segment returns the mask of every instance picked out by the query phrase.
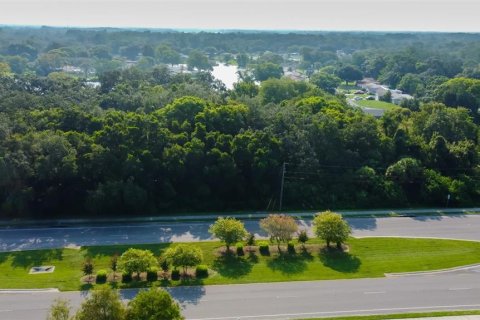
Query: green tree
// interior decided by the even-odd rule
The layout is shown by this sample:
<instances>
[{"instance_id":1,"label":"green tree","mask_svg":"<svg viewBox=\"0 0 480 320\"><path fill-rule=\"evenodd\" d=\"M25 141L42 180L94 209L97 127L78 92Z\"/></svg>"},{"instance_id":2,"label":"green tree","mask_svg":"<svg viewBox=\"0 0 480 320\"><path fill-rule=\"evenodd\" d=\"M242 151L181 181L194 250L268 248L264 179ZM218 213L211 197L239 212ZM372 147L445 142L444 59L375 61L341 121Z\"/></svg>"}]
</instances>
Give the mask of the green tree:
<instances>
[{"instance_id":1,"label":"green tree","mask_svg":"<svg viewBox=\"0 0 480 320\"><path fill-rule=\"evenodd\" d=\"M120 299L118 291L112 289L108 286L104 286L93 290L90 295L82 304L75 317L76 320L90 320L94 319L99 320L121 320L125 319L125 307Z\"/></svg>"},{"instance_id":2,"label":"green tree","mask_svg":"<svg viewBox=\"0 0 480 320\"><path fill-rule=\"evenodd\" d=\"M280 244L285 243L291 240L293 234L297 232L298 226L293 217L287 215L281 214L270 214L269 216L261 220L260 221L260 227L269 235L271 240L277 242L278 249L280 252Z\"/></svg>"},{"instance_id":3,"label":"green tree","mask_svg":"<svg viewBox=\"0 0 480 320\"><path fill-rule=\"evenodd\" d=\"M259 87L252 81L240 81L233 84L233 92L232 96L235 98L239 98L244 96L252 98L258 95L259 91Z\"/></svg>"},{"instance_id":4,"label":"green tree","mask_svg":"<svg viewBox=\"0 0 480 320\"><path fill-rule=\"evenodd\" d=\"M379 97L379 100L382 101L390 103L392 102L392 95L390 90L388 90L385 94Z\"/></svg>"},{"instance_id":5,"label":"green tree","mask_svg":"<svg viewBox=\"0 0 480 320\"><path fill-rule=\"evenodd\" d=\"M404 75L397 86L397 88L409 94L415 95L421 93L419 94L423 93L424 87L423 82L419 76L415 74L407 73L409 74Z\"/></svg>"},{"instance_id":6,"label":"green tree","mask_svg":"<svg viewBox=\"0 0 480 320\"><path fill-rule=\"evenodd\" d=\"M336 73L338 77L345 81L347 85L350 82L360 80L364 77L361 71L356 67L352 65L346 65L339 68Z\"/></svg>"},{"instance_id":7,"label":"green tree","mask_svg":"<svg viewBox=\"0 0 480 320\"><path fill-rule=\"evenodd\" d=\"M300 232L298 234L298 240L301 244L302 242L302 247L305 248L305 244L309 239L309 238L308 234L306 230L300 230Z\"/></svg>"},{"instance_id":8,"label":"green tree","mask_svg":"<svg viewBox=\"0 0 480 320\"><path fill-rule=\"evenodd\" d=\"M341 249L341 244L347 240L351 233L351 229L347 222L343 219L341 215L330 211L326 211L316 215L313 221L314 231L317 237L325 241L328 248L331 242L336 243L337 247Z\"/></svg>"},{"instance_id":9,"label":"green tree","mask_svg":"<svg viewBox=\"0 0 480 320\"><path fill-rule=\"evenodd\" d=\"M176 64L180 63L181 59L181 58L177 51L176 51L170 46L166 44L160 44L156 49L155 54L158 61L162 63L169 64Z\"/></svg>"},{"instance_id":10,"label":"green tree","mask_svg":"<svg viewBox=\"0 0 480 320\"><path fill-rule=\"evenodd\" d=\"M153 287L148 290L141 290L128 304L128 308L126 318L126 320L181 320L185 318L181 314L179 305L174 301L168 292L163 289Z\"/></svg>"},{"instance_id":11,"label":"green tree","mask_svg":"<svg viewBox=\"0 0 480 320\"><path fill-rule=\"evenodd\" d=\"M386 171L385 175L387 179L388 179L400 186L401 186L409 201L417 204L420 200L421 202L421 197L424 186L424 182L425 178L424 173L424 169L420 162L416 159L410 157L406 157L389 166Z\"/></svg>"},{"instance_id":12,"label":"green tree","mask_svg":"<svg viewBox=\"0 0 480 320\"><path fill-rule=\"evenodd\" d=\"M116 278L116 274L118 267L118 261L119 257L118 253L115 253L111 258L110 262L110 266L113 272L113 276L115 280Z\"/></svg>"},{"instance_id":13,"label":"green tree","mask_svg":"<svg viewBox=\"0 0 480 320\"><path fill-rule=\"evenodd\" d=\"M456 79L451 79L439 86L435 93L436 100L441 102L450 107L464 107L469 109L477 121L480 119L479 113L480 103L480 80L464 78L454 78Z\"/></svg>"},{"instance_id":14,"label":"green tree","mask_svg":"<svg viewBox=\"0 0 480 320\"><path fill-rule=\"evenodd\" d=\"M138 249L130 248L121 255L117 265L119 269L128 273L136 273L139 278L141 272L146 272L150 268L157 265L158 262L151 251Z\"/></svg>"},{"instance_id":15,"label":"green tree","mask_svg":"<svg viewBox=\"0 0 480 320\"><path fill-rule=\"evenodd\" d=\"M225 243L228 254L231 245L241 241L246 237L247 233L243 223L235 218L227 217L228 218L219 217L215 223L210 226L209 231L212 235L218 238Z\"/></svg>"},{"instance_id":16,"label":"green tree","mask_svg":"<svg viewBox=\"0 0 480 320\"><path fill-rule=\"evenodd\" d=\"M10 65L6 62L1 62L0 60L0 77L2 77L7 76L11 74L11 70Z\"/></svg>"},{"instance_id":17,"label":"green tree","mask_svg":"<svg viewBox=\"0 0 480 320\"><path fill-rule=\"evenodd\" d=\"M264 62L266 63L261 63L254 66L253 72L254 76L257 81L264 81L270 78L281 78L283 74L283 69L281 65L270 62Z\"/></svg>"},{"instance_id":18,"label":"green tree","mask_svg":"<svg viewBox=\"0 0 480 320\"><path fill-rule=\"evenodd\" d=\"M249 61L249 56L246 54L244 53L240 53L236 55L236 59L238 67L241 68L245 68L247 65Z\"/></svg>"},{"instance_id":19,"label":"green tree","mask_svg":"<svg viewBox=\"0 0 480 320\"><path fill-rule=\"evenodd\" d=\"M82 268L83 274L87 276L90 282L91 280L94 269L94 265L93 262L91 258L87 258L83 263Z\"/></svg>"},{"instance_id":20,"label":"green tree","mask_svg":"<svg viewBox=\"0 0 480 320\"><path fill-rule=\"evenodd\" d=\"M165 252L164 257L176 268L181 266L184 270L184 274L186 274L188 267L193 267L199 264L203 261L203 254L200 248L192 245L185 245L181 244L171 248L168 248Z\"/></svg>"},{"instance_id":21,"label":"green tree","mask_svg":"<svg viewBox=\"0 0 480 320\"><path fill-rule=\"evenodd\" d=\"M193 70L196 69L200 71L201 70L212 70L212 66L209 61L207 56L196 50L192 50L189 55L187 61L187 65L189 70Z\"/></svg>"},{"instance_id":22,"label":"green tree","mask_svg":"<svg viewBox=\"0 0 480 320\"><path fill-rule=\"evenodd\" d=\"M286 78L278 79L272 78L262 82L260 88L260 92L259 94L264 104L272 102L273 103L279 103L285 100L289 100L302 95L311 90L313 86L305 82L301 81L297 81L290 79Z\"/></svg>"},{"instance_id":23,"label":"green tree","mask_svg":"<svg viewBox=\"0 0 480 320\"><path fill-rule=\"evenodd\" d=\"M60 299L56 299L53 303L50 308L49 312L47 316L47 320L69 320L70 318L70 312L71 308L68 301Z\"/></svg>"},{"instance_id":24,"label":"green tree","mask_svg":"<svg viewBox=\"0 0 480 320\"><path fill-rule=\"evenodd\" d=\"M335 94L336 89L340 84L341 83L341 79L337 76L322 72L317 72L312 75L309 80L310 82L319 88L331 94Z\"/></svg>"}]
</instances>

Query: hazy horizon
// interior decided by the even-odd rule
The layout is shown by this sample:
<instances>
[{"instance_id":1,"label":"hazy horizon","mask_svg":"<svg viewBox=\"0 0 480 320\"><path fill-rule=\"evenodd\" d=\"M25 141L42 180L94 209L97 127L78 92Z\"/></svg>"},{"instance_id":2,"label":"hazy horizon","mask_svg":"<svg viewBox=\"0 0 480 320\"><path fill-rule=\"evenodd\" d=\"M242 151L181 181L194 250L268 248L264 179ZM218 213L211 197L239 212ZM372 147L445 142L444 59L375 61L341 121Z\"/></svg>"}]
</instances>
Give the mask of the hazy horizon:
<instances>
[{"instance_id":1,"label":"hazy horizon","mask_svg":"<svg viewBox=\"0 0 480 320\"><path fill-rule=\"evenodd\" d=\"M115 28L209 30L284 31L368 31L391 32L462 32L475 33L480 31L477 13L480 9L480 3L474 0L447 1L421 0L367 0L362 2L351 0L302 0L298 1L252 0L182 0L178 1L166 0L141 0L137 1L91 0L78 1L72 0L0 0L0 25L19 26L41 26L87 28Z\"/></svg>"}]
</instances>

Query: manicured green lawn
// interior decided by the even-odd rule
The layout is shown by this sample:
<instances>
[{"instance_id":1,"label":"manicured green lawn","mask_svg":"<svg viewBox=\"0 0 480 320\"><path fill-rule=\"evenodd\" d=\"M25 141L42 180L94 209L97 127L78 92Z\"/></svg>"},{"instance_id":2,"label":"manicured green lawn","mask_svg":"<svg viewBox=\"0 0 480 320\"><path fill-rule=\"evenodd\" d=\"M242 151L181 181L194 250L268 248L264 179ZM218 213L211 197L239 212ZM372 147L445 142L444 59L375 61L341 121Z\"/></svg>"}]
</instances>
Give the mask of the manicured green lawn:
<instances>
[{"instance_id":1,"label":"manicured green lawn","mask_svg":"<svg viewBox=\"0 0 480 320\"><path fill-rule=\"evenodd\" d=\"M191 244L200 246L204 253L205 263L213 270L207 279L184 282L179 281L156 283L164 285L199 284L219 284L332 279L374 277L382 277L385 273L432 270L476 263L480 263L480 242L427 239L380 238L367 238L357 239L351 238L348 243L349 253L323 251L315 240L311 243L308 252L303 252L298 244L295 254L281 254L273 253L269 256L263 256L257 252L240 257L224 255L218 252L222 245L218 242L202 242ZM82 275L81 268L84 257L88 255L93 258L96 270L109 268L111 254L122 252L131 247L152 250L158 257L170 244L152 245L104 246L85 247L80 250L69 249L26 251L0 254L0 288L39 288L56 287L62 290L77 290L88 287L79 281ZM28 275L29 268L37 265L55 265L55 272L51 274ZM133 282L128 284L118 283L118 287L129 287L150 285L142 282Z\"/></svg>"},{"instance_id":2,"label":"manicured green lawn","mask_svg":"<svg viewBox=\"0 0 480 320\"><path fill-rule=\"evenodd\" d=\"M451 316L474 315L480 315L480 310L472 310L468 311L444 311L438 312L416 313L393 314L383 315L356 316L339 317L317 318L310 318L307 320L373 320L396 319L418 318L429 317L442 317Z\"/></svg>"},{"instance_id":3,"label":"manicured green lawn","mask_svg":"<svg viewBox=\"0 0 480 320\"><path fill-rule=\"evenodd\" d=\"M394 104L383 101L371 100L359 100L355 102L360 106L365 107L379 109L389 110L393 108L398 107Z\"/></svg>"}]
</instances>

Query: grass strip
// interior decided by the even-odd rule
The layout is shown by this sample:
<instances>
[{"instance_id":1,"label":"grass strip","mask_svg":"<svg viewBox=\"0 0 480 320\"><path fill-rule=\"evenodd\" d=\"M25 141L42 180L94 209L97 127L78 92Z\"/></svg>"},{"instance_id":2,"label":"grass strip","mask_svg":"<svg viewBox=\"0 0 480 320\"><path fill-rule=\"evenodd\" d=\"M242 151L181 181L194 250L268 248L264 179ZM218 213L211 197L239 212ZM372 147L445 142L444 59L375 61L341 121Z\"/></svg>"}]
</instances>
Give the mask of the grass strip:
<instances>
[{"instance_id":1,"label":"grass strip","mask_svg":"<svg viewBox=\"0 0 480 320\"><path fill-rule=\"evenodd\" d=\"M460 311L443 311L437 312L415 313L407 313L393 314L377 315L357 316L335 317L310 318L301 320L373 320L396 319L408 319L415 318L438 317L460 316L467 315L480 315L480 310L464 310Z\"/></svg>"},{"instance_id":2,"label":"grass strip","mask_svg":"<svg viewBox=\"0 0 480 320\"><path fill-rule=\"evenodd\" d=\"M309 241L306 250L302 250L300 245L296 245L296 254L287 254L285 246L281 255L275 252L276 246L271 246L272 253L264 256L257 251L240 256L232 255L228 256L221 254L222 244L215 241L188 243L200 247L204 255L204 263L211 269L211 275L206 279L186 281L170 281L118 283L117 288L144 287L154 284L171 286L186 285L232 284L269 282L344 279L383 277L385 273L424 271L455 267L469 264L480 263L480 242L452 240L393 238L352 238L348 240L349 252L325 253L318 239ZM92 258L95 266L95 271L102 269L109 270L111 256L116 253L121 254L129 248L150 249L157 257L173 243L155 244L83 247L79 250L69 249L36 250L4 253L0 253L0 288L5 289L56 288L63 290L82 290L90 287L81 283L82 271L82 263L87 256ZM56 267L54 273L32 275L28 274L31 266L52 265Z\"/></svg>"}]
</instances>

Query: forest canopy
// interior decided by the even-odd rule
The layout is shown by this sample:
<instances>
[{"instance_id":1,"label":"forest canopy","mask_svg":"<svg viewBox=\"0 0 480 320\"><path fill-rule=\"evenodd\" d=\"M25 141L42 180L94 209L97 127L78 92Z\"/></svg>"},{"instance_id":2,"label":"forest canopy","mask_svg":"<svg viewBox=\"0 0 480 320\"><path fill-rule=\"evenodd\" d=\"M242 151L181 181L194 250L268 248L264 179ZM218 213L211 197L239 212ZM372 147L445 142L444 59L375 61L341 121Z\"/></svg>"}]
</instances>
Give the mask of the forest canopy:
<instances>
[{"instance_id":1,"label":"forest canopy","mask_svg":"<svg viewBox=\"0 0 480 320\"><path fill-rule=\"evenodd\" d=\"M278 210L282 167L286 163L283 207L288 209L357 208L420 206L446 206L465 206L477 205L480 198L478 145L480 36L475 34L418 34L336 33L239 33L228 34L46 28L1 28L0 35L0 218L159 214L179 211ZM343 79L339 70L360 72L363 76L375 78L412 94L417 102L393 108L376 118L348 104L345 96L336 92L336 87L360 75ZM228 89L208 71L217 61L235 61L235 56L247 69L233 89ZM279 72L279 68L287 71L291 53L299 57L294 67L313 79L293 80ZM168 66L190 61L195 72L175 72ZM276 70L273 77L264 76L266 67ZM69 67L78 66L79 72L69 72ZM261 77L255 77L255 70L263 70Z\"/></svg>"}]
</instances>

